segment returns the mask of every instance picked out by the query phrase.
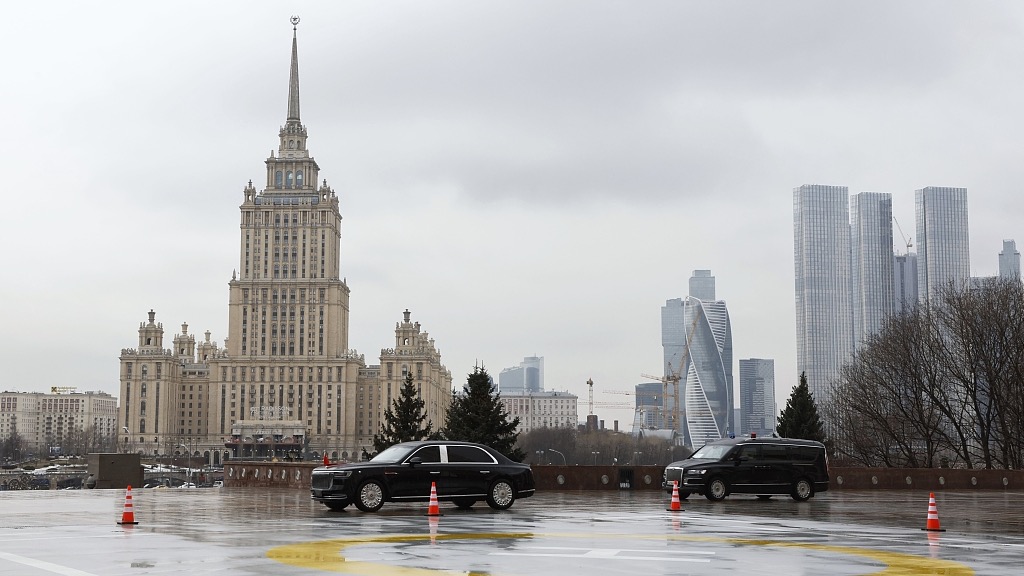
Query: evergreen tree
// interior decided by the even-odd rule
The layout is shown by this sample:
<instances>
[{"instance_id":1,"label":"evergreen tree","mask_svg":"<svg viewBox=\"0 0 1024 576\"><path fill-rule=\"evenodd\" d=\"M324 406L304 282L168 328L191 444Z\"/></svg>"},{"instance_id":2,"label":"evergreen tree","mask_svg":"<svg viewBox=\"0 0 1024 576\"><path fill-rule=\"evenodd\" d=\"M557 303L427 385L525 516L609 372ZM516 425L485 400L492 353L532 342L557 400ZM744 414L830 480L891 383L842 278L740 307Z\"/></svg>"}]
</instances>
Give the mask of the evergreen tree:
<instances>
[{"instance_id":1,"label":"evergreen tree","mask_svg":"<svg viewBox=\"0 0 1024 576\"><path fill-rule=\"evenodd\" d=\"M777 432L780 437L815 440L821 442L825 440L822 424L812 394L809 389L806 379L806 373L801 373L798 385L794 388L785 408L779 416L777 426Z\"/></svg>"},{"instance_id":2,"label":"evergreen tree","mask_svg":"<svg viewBox=\"0 0 1024 576\"><path fill-rule=\"evenodd\" d=\"M375 454L391 446L402 442L423 440L432 436L432 423L427 420L427 416L424 410L425 402L419 395L410 370L407 374L398 398L394 399L391 407L385 411L384 418L380 425L380 432L374 435L373 441Z\"/></svg>"},{"instance_id":3,"label":"evergreen tree","mask_svg":"<svg viewBox=\"0 0 1024 576\"><path fill-rule=\"evenodd\" d=\"M453 394L452 402L447 413L446 424L442 432L444 439L473 442L488 445L518 463L524 459L525 453L515 447L519 434L515 431L519 424L519 417L511 419L500 401L500 395L495 393L489 376L484 368L476 367L469 376L461 394Z\"/></svg>"}]
</instances>

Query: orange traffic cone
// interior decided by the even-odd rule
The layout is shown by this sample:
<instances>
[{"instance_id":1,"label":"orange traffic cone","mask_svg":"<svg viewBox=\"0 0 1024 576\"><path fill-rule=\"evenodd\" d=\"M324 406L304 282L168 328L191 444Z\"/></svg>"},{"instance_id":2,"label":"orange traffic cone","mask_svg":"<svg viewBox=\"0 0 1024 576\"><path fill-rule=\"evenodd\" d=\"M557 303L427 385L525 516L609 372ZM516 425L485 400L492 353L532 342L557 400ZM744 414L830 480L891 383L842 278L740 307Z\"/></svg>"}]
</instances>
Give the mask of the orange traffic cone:
<instances>
[{"instance_id":1,"label":"orange traffic cone","mask_svg":"<svg viewBox=\"0 0 1024 576\"><path fill-rule=\"evenodd\" d=\"M442 515L440 512L437 498L436 487L436 483L432 481L431 487L428 507L427 516L438 516Z\"/></svg>"},{"instance_id":2,"label":"orange traffic cone","mask_svg":"<svg viewBox=\"0 0 1024 576\"><path fill-rule=\"evenodd\" d=\"M940 532L945 530L940 528L940 522L938 516L936 503L934 493L930 493L928 510L926 523L926 527L921 530L933 532Z\"/></svg>"},{"instance_id":3,"label":"orange traffic cone","mask_svg":"<svg viewBox=\"0 0 1024 576\"><path fill-rule=\"evenodd\" d=\"M330 465L330 461L328 456L325 451L323 458L323 464L324 466L328 466Z\"/></svg>"},{"instance_id":4,"label":"orange traffic cone","mask_svg":"<svg viewBox=\"0 0 1024 576\"><path fill-rule=\"evenodd\" d=\"M131 490L131 486L127 485L125 500L123 511L122 520L116 523L122 525L136 525L139 523L134 520L134 514Z\"/></svg>"},{"instance_id":5,"label":"orange traffic cone","mask_svg":"<svg viewBox=\"0 0 1024 576\"><path fill-rule=\"evenodd\" d=\"M678 481L673 481L673 487L670 506L666 511L671 511L675 512L682 511L680 498L678 488Z\"/></svg>"}]
</instances>

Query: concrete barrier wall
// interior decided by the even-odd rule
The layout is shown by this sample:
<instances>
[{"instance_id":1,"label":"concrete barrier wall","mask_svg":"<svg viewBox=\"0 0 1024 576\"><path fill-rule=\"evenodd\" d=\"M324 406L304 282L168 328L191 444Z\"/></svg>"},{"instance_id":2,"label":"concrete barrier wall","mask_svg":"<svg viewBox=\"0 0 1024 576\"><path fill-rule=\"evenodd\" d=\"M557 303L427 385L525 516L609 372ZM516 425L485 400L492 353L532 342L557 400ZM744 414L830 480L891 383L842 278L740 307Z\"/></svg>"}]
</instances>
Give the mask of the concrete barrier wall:
<instances>
[{"instance_id":1,"label":"concrete barrier wall","mask_svg":"<svg viewBox=\"0 0 1024 576\"><path fill-rule=\"evenodd\" d=\"M913 469L832 467L830 471L831 476L830 489L880 490L913 489L936 491L947 490L1024 490L1024 471L1009 470ZM663 466L571 466L541 465L533 467L537 490L661 490ZM226 487L284 487L306 490L310 489L310 472L320 464L301 462L243 462L235 460L225 465L224 482Z\"/></svg>"}]
</instances>

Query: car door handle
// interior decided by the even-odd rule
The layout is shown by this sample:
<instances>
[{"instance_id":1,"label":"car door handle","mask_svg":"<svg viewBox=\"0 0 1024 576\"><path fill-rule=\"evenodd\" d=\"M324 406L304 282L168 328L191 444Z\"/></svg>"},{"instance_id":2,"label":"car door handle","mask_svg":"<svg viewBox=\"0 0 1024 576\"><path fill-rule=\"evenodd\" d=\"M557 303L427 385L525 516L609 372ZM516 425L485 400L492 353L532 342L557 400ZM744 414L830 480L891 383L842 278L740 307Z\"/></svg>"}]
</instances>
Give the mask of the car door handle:
<instances>
[{"instance_id":1,"label":"car door handle","mask_svg":"<svg viewBox=\"0 0 1024 576\"><path fill-rule=\"evenodd\" d=\"M431 476L432 475L435 475L440 474L440 471L430 471Z\"/></svg>"},{"instance_id":2,"label":"car door handle","mask_svg":"<svg viewBox=\"0 0 1024 576\"><path fill-rule=\"evenodd\" d=\"M481 470L480 473L483 474L488 474L491 472L488 470Z\"/></svg>"}]
</instances>

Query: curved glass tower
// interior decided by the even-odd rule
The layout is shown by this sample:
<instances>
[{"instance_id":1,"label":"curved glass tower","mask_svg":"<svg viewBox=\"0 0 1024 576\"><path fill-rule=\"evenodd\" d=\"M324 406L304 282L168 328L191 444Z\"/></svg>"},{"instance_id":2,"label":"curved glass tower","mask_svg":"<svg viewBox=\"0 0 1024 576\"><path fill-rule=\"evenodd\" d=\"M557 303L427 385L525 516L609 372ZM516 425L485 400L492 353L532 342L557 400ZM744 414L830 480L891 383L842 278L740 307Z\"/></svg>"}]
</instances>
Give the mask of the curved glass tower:
<instances>
[{"instance_id":1,"label":"curved glass tower","mask_svg":"<svg viewBox=\"0 0 1024 576\"><path fill-rule=\"evenodd\" d=\"M697 288L691 280L691 295L685 298L668 300L662 310L662 338L666 379L670 381L679 376L679 418L675 420L677 431L687 444L696 448L710 441L721 439L734 431L732 416L733 359L731 326L726 303L715 299L713 278L708 271L695 271L695 277L701 280ZM664 410L673 411L674 391L668 390L666 394ZM673 418L666 413L666 422L671 422Z\"/></svg>"},{"instance_id":2,"label":"curved glass tower","mask_svg":"<svg viewBox=\"0 0 1024 576\"><path fill-rule=\"evenodd\" d=\"M682 391L686 407L685 416L687 444L696 448L710 441L721 439L731 433L732 391L732 349L731 326L725 301L706 302L690 296L684 302L684 324L693 328L693 333L689 343L689 354L684 365L685 381Z\"/></svg>"}]
</instances>

